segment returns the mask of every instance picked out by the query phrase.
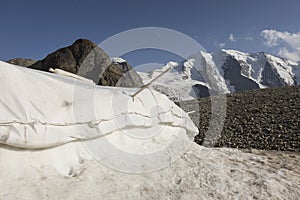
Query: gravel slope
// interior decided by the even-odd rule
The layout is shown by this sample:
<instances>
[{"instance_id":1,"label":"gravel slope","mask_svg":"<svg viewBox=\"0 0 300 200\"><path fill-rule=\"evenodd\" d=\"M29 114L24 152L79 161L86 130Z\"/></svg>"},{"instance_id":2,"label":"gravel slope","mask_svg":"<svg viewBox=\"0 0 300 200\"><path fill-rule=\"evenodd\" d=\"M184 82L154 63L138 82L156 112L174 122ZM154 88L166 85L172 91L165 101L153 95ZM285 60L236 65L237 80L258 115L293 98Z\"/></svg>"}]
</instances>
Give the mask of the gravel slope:
<instances>
[{"instance_id":1,"label":"gravel slope","mask_svg":"<svg viewBox=\"0 0 300 200\"><path fill-rule=\"evenodd\" d=\"M214 141L212 146L219 147L243 148L247 149L251 148L267 150L300 151L300 86L293 86L289 87L274 88L246 91L227 95L227 105L225 122L220 136ZM203 99L192 101L180 102L180 106L187 111L195 110L196 107L199 112L192 113L190 116L199 129L199 135L195 137L195 142L202 145L207 132L211 115L211 98L203 98Z\"/></svg>"}]
</instances>

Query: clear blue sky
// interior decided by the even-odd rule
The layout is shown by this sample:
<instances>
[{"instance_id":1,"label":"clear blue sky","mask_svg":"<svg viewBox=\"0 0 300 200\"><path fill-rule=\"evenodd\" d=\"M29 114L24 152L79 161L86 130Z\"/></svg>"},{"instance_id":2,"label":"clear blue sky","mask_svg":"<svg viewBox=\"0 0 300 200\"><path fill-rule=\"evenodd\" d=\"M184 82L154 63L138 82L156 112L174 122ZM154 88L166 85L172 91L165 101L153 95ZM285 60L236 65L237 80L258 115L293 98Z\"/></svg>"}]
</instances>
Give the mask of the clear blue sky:
<instances>
[{"instance_id":1,"label":"clear blue sky","mask_svg":"<svg viewBox=\"0 0 300 200\"><path fill-rule=\"evenodd\" d=\"M109 0L105 1L97 0L48 0L29 0L25 1L3 0L0 4L0 29L1 33L0 42L0 60L6 60L16 57L21 57L37 59L41 59L57 48L69 45L78 38L87 38L98 44L107 38L122 31L139 27L163 27L173 29L184 33L198 41L208 51L215 51L223 47L227 49L236 49L249 52L264 51L273 51L265 46L261 31L267 29L275 29L279 31L286 31L297 34L300 30L300 0L198 0L174 1L168 0ZM134 60L137 56L132 56L132 63L138 64L143 61ZM151 56L145 60L151 62ZM233 37L228 40L231 33Z\"/></svg>"}]
</instances>

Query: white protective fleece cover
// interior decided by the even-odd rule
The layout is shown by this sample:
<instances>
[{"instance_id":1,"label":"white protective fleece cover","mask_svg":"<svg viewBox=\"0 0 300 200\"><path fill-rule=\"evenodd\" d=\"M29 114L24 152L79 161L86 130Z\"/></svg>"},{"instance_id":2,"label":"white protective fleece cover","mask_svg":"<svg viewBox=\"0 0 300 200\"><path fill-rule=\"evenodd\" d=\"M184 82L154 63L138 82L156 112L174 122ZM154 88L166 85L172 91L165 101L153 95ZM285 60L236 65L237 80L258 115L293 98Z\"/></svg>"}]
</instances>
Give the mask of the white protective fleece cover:
<instances>
[{"instance_id":1,"label":"white protective fleece cover","mask_svg":"<svg viewBox=\"0 0 300 200\"><path fill-rule=\"evenodd\" d=\"M157 126L172 127L185 130L187 134L193 137L198 131L188 115L165 96L157 92L147 89L134 98L129 95L136 93L137 89L105 87L97 86L90 83L60 75L47 73L24 68L1 62L0 63L0 143L12 146L30 149L54 147L70 142L83 139L88 140L101 137L122 130L127 132L133 131L135 135L139 131L141 132L146 129L152 129Z\"/></svg>"}]
</instances>

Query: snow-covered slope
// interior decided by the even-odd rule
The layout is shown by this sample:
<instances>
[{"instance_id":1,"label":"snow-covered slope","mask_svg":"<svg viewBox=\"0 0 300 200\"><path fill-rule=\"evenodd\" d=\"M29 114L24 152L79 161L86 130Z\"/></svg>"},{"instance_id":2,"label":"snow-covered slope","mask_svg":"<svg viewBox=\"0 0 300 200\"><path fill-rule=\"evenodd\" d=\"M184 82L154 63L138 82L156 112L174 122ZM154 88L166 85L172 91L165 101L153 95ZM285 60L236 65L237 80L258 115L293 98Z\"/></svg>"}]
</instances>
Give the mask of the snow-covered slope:
<instances>
[{"instance_id":1,"label":"snow-covered slope","mask_svg":"<svg viewBox=\"0 0 300 200\"><path fill-rule=\"evenodd\" d=\"M157 81L151 87L167 95L172 99L183 100L207 96L211 93L220 92L225 93L239 91L262 88L283 86L290 85L294 85L300 83L299 63L292 62L263 52L255 53L245 53L234 50L223 50L213 53L207 53L201 52L190 57L192 58L181 63L169 62L164 68L148 73L139 73L143 79L145 84L168 67L172 66L172 70L167 73ZM171 92L174 96L170 95Z\"/></svg>"},{"instance_id":2,"label":"snow-covered slope","mask_svg":"<svg viewBox=\"0 0 300 200\"><path fill-rule=\"evenodd\" d=\"M164 74L161 78L152 83L150 87L162 93L167 95L170 99L174 101L178 101L178 98L186 100L191 98L191 96L195 97L192 89L193 85L197 84L202 85L207 87L207 84L200 80L203 78L197 74L195 69L193 69L193 60L189 60L184 63L180 63L172 62L167 63L165 67L153 71L149 73L140 72L139 74L143 80L144 84L146 84L159 75L170 68L172 68ZM196 80L192 78L197 77Z\"/></svg>"},{"instance_id":3,"label":"snow-covered slope","mask_svg":"<svg viewBox=\"0 0 300 200\"><path fill-rule=\"evenodd\" d=\"M150 87L162 93L167 95L171 99L176 101L187 100L192 98L203 97L209 96L210 90L217 90L223 93L229 92L226 85L224 80L219 72L215 67L215 65L211 55L204 52L198 54L193 56L189 59L181 63L174 62L170 62L166 64L163 68L155 70L149 73L141 72L139 74L143 80L145 85L151 81L151 80L168 69L171 69L166 72L163 76L153 83Z\"/></svg>"},{"instance_id":4,"label":"snow-covered slope","mask_svg":"<svg viewBox=\"0 0 300 200\"><path fill-rule=\"evenodd\" d=\"M197 133L197 129L186 114L165 96L151 90L146 89L133 99L130 95L138 89L102 87L58 74L52 74L31 70L0 62L0 177L0 199L25 199L36 200L43 199L196 199L253 198L296 199L299 195L299 154L295 153L285 154L268 152L244 153L238 150L228 149L211 149L199 146L193 143L186 144L187 140L183 140L188 134L192 137ZM147 172L147 166L138 161L145 161L151 166L164 162L171 164L164 168L150 173L135 174L116 170L128 166L133 170L137 167ZM116 150L138 156L141 155L141 160L135 160L112 151L111 146ZM103 160L99 160L89 145L94 143L98 153L104 154ZM183 145L187 148L175 160L172 156L175 150L181 149ZM152 153L164 152L163 156L159 157L155 156L147 161L148 151ZM111 161L120 168L107 167L107 159Z\"/></svg>"}]
</instances>

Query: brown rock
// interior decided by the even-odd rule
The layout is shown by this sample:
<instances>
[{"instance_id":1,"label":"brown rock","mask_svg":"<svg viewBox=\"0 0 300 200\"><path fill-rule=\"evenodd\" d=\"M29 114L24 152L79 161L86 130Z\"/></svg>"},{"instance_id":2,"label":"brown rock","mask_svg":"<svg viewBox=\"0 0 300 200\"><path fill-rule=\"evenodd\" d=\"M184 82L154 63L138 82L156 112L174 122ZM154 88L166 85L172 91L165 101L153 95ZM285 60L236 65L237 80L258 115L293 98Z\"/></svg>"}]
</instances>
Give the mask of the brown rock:
<instances>
[{"instance_id":1,"label":"brown rock","mask_svg":"<svg viewBox=\"0 0 300 200\"><path fill-rule=\"evenodd\" d=\"M19 58L15 58L7 61L8 63L24 67L27 67L34 64L36 61L32 59Z\"/></svg>"},{"instance_id":2,"label":"brown rock","mask_svg":"<svg viewBox=\"0 0 300 200\"><path fill-rule=\"evenodd\" d=\"M123 67L123 65L116 63L112 63L109 57L102 49L92 42L88 40L84 39L78 39L70 46L63 48L59 49L52 53L42 60L38 61L29 67L30 68L44 71L48 72L50 68L56 68L60 69L88 78L92 80L99 85L110 86L137 87L142 85L142 81L138 74L136 73L128 63L126 63L126 68ZM130 76L126 75L130 73Z\"/></svg>"}]
</instances>

